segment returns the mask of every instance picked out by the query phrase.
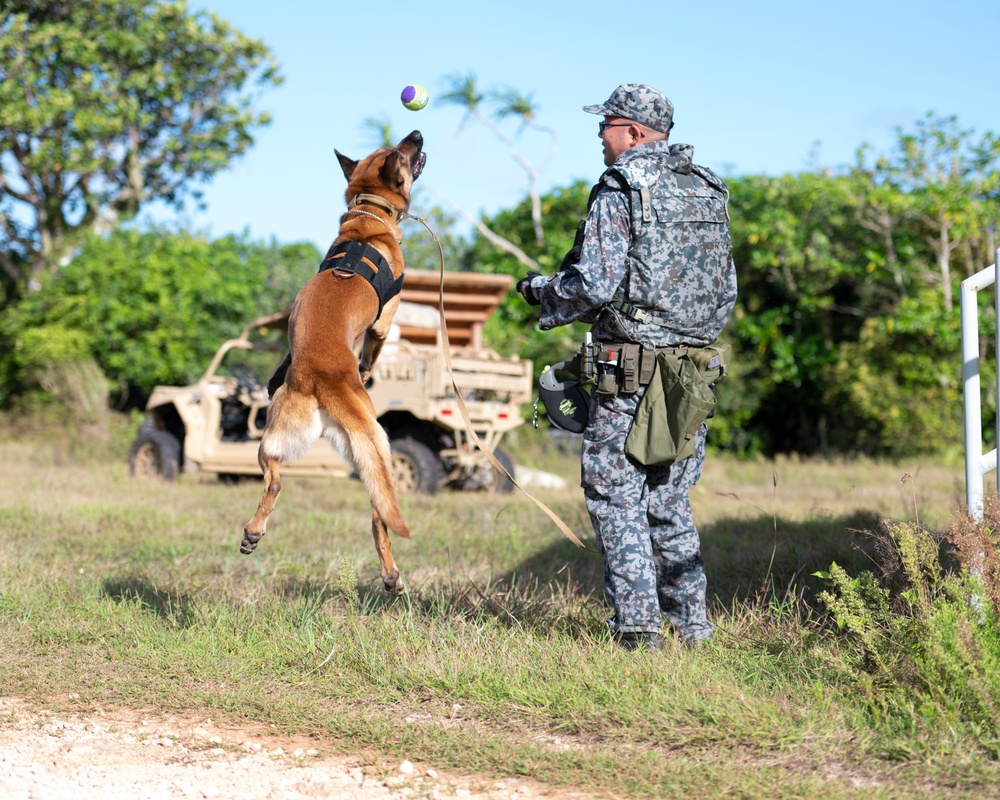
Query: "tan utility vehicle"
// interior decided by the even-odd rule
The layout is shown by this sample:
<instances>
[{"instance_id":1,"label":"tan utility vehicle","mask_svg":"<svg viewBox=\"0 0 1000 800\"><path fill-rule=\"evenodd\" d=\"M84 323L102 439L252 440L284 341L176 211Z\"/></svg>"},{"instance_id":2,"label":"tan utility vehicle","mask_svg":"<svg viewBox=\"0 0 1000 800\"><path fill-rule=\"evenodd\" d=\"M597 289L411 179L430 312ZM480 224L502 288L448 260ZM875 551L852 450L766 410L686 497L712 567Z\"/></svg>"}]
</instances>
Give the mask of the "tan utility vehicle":
<instances>
[{"instance_id":1,"label":"tan utility vehicle","mask_svg":"<svg viewBox=\"0 0 1000 800\"><path fill-rule=\"evenodd\" d=\"M367 387L380 422L391 438L395 482L401 492L432 493L443 487L469 490L512 491L512 484L493 467L471 439L464 423L445 362L438 313L440 276L437 272L408 270L392 331ZM262 475L256 458L269 404L266 382L287 350L288 310L253 320L236 339L223 343L199 382L187 387L156 386L146 406L147 412L129 456L133 476L174 479L181 471L214 473L225 479ZM514 281L509 276L445 272L444 305L454 375L477 436L513 476L515 468L509 456L497 446L506 432L522 424L522 404L532 401L532 361L503 357L482 345L482 328ZM321 438L302 459L282 466L282 475L349 477L353 471L328 442Z\"/></svg>"}]
</instances>

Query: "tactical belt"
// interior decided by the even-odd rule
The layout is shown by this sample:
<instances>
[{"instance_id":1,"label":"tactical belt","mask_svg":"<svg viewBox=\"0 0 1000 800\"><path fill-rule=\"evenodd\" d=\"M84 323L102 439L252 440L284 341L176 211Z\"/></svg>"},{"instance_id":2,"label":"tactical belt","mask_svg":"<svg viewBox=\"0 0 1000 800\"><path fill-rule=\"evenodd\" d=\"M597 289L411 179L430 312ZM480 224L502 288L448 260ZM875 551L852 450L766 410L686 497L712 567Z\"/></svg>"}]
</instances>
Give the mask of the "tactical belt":
<instances>
[{"instance_id":1,"label":"tactical belt","mask_svg":"<svg viewBox=\"0 0 1000 800\"><path fill-rule=\"evenodd\" d=\"M394 280L391 269L381 254L373 247L362 242L351 240L346 240L336 247L320 265L319 272L330 269L335 277L348 280L358 274L370 283L377 294L379 305L376 321L381 314L384 305L401 291L403 283L403 274Z\"/></svg>"},{"instance_id":2,"label":"tactical belt","mask_svg":"<svg viewBox=\"0 0 1000 800\"><path fill-rule=\"evenodd\" d=\"M634 343L602 343L597 346L602 351L609 351L613 353L617 362L618 392L625 394L633 393L641 386L648 385L652 378L656 363L656 353L664 353L674 355L681 355L694 351L707 349L699 346L677 346L650 348ZM708 360L705 366L706 371L724 368L720 355L715 355Z\"/></svg>"}]
</instances>

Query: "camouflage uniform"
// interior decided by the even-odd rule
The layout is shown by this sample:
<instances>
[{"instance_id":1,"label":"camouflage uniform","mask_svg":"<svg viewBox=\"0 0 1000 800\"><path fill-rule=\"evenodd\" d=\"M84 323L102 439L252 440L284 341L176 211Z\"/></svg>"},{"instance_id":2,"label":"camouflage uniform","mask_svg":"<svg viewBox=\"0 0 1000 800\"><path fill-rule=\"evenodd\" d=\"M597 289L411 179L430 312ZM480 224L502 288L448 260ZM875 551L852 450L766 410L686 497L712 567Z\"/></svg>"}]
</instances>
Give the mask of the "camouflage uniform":
<instances>
[{"instance_id":1,"label":"camouflage uniform","mask_svg":"<svg viewBox=\"0 0 1000 800\"><path fill-rule=\"evenodd\" d=\"M712 344L724 328L736 300L736 280L729 235L725 184L710 171L691 163L692 147L651 140L628 149L606 171L592 193L577 262L569 257L555 276L531 279L541 306L540 328L547 329L577 320L592 321L595 342L636 342L648 347ZM645 467L624 454L625 440L645 387L632 394L594 395L589 425L583 436L582 485L604 565L606 595L615 613L608 623L613 633L658 632L666 619L685 641L708 639L714 629L706 614L706 582L698 535L688 496L702 474L707 426L698 429L694 456L669 467ZM592 113L617 115L648 125L647 119L670 128L673 108L662 94L641 85L620 86L605 105L584 108ZM636 321L628 312L630 306L652 315Z\"/></svg>"}]
</instances>

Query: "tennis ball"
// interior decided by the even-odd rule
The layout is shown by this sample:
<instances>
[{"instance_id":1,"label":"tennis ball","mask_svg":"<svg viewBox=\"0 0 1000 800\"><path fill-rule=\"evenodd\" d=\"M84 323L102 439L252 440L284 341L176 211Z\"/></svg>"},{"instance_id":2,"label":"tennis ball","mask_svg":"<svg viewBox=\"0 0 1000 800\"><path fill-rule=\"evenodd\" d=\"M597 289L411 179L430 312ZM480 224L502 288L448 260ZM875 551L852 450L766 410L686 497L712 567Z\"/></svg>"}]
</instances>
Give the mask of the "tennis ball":
<instances>
[{"instance_id":1,"label":"tennis ball","mask_svg":"<svg viewBox=\"0 0 1000 800\"><path fill-rule=\"evenodd\" d=\"M401 101L405 108L415 111L420 110L425 107L428 101L428 94L426 89L422 86L418 84L405 86L401 94Z\"/></svg>"}]
</instances>

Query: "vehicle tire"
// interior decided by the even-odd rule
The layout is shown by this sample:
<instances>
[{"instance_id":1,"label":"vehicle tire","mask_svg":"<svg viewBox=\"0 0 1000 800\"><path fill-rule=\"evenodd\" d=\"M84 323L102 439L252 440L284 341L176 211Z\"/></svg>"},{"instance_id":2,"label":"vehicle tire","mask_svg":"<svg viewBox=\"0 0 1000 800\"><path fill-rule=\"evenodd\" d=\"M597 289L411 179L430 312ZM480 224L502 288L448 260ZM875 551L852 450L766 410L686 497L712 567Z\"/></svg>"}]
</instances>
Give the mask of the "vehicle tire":
<instances>
[{"instance_id":1,"label":"vehicle tire","mask_svg":"<svg viewBox=\"0 0 1000 800\"><path fill-rule=\"evenodd\" d=\"M504 475L497 470L490 464L490 468L493 474L494 480L492 485L487 490L503 494L508 494L514 492L514 484ZM493 455L504 467L511 476L516 478L515 466L512 459L505 451L498 447L494 450Z\"/></svg>"},{"instance_id":2,"label":"vehicle tire","mask_svg":"<svg viewBox=\"0 0 1000 800\"><path fill-rule=\"evenodd\" d=\"M263 475L250 475L239 473L218 473L217 478L218 482L227 486L236 486L243 483L262 480Z\"/></svg>"},{"instance_id":3,"label":"vehicle tire","mask_svg":"<svg viewBox=\"0 0 1000 800\"><path fill-rule=\"evenodd\" d=\"M514 491L514 486L510 479L497 470L486 457L484 455L472 472L465 480L462 489L469 491L486 491L490 493L508 494ZM516 477L513 461L506 452L497 447L493 452L494 457L506 468L510 475Z\"/></svg>"},{"instance_id":4,"label":"vehicle tire","mask_svg":"<svg viewBox=\"0 0 1000 800\"><path fill-rule=\"evenodd\" d=\"M392 479L399 494L433 494L437 491L445 476L443 464L431 448L414 438L408 436L391 440L392 458Z\"/></svg>"},{"instance_id":5,"label":"vehicle tire","mask_svg":"<svg viewBox=\"0 0 1000 800\"><path fill-rule=\"evenodd\" d=\"M130 471L133 476L141 478L160 478L166 480L175 480L180 472L181 442L167 431L155 428L151 422L146 421L141 424L129 456Z\"/></svg>"}]
</instances>

